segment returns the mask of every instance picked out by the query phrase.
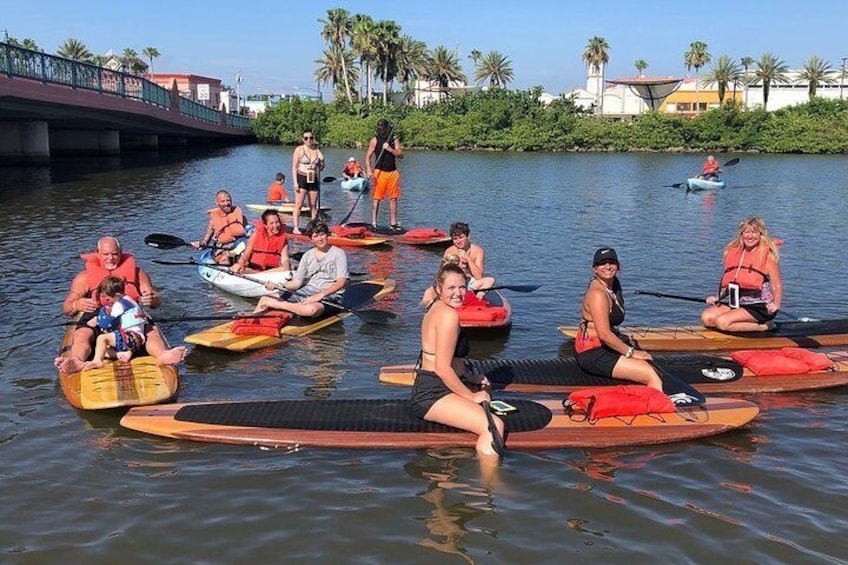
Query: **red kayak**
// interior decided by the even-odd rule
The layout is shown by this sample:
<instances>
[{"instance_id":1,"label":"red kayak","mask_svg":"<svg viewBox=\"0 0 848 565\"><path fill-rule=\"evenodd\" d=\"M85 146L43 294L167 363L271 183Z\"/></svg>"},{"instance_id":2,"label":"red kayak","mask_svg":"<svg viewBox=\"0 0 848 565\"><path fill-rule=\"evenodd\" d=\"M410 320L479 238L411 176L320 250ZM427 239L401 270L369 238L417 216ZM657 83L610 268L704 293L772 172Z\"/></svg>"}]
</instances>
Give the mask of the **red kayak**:
<instances>
[{"instance_id":1,"label":"red kayak","mask_svg":"<svg viewBox=\"0 0 848 565\"><path fill-rule=\"evenodd\" d=\"M457 311L459 315L461 327L468 330L508 330L511 326L511 307L505 297L498 291L489 291L483 300L477 298L475 293L468 291L464 304Z\"/></svg>"}]
</instances>

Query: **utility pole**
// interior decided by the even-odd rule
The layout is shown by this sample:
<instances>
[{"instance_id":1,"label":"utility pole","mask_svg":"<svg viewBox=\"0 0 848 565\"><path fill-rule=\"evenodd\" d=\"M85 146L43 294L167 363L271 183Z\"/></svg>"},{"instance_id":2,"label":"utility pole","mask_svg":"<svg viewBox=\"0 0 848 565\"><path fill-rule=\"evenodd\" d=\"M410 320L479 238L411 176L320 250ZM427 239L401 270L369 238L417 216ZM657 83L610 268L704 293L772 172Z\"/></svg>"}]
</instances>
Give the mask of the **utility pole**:
<instances>
[{"instance_id":1,"label":"utility pole","mask_svg":"<svg viewBox=\"0 0 848 565\"><path fill-rule=\"evenodd\" d=\"M844 82L846 67L846 60L848 60L848 57L842 57L841 60L842 64L841 68L840 85L840 100L844 99L843 98L843 92Z\"/></svg>"},{"instance_id":2,"label":"utility pole","mask_svg":"<svg viewBox=\"0 0 848 565\"><path fill-rule=\"evenodd\" d=\"M237 72L236 79L236 91L237 103L236 114L241 116L241 106L240 89L240 85L242 81L242 77L239 72Z\"/></svg>"}]
</instances>

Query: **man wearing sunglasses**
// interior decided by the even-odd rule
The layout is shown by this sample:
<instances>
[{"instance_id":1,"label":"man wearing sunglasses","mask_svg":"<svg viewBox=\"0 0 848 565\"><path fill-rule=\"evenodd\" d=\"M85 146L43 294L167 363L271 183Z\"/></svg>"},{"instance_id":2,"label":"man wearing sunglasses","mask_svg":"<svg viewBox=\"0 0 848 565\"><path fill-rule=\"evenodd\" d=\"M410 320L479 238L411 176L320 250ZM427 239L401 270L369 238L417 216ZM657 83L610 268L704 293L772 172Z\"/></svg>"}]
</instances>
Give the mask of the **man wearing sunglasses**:
<instances>
[{"instance_id":1,"label":"man wearing sunglasses","mask_svg":"<svg viewBox=\"0 0 848 565\"><path fill-rule=\"evenodd\" d=\"M394 128L390 129L388 120L380 119L377 123L375 137L371 139L365 156L366 176L371 179L372 193L372 226L377 227L377 219L381 202L385 197L389 197L390 224L393 229L400 229L402 224L398 221L397 202L401 192L400 175L396 165L396 160L404 158L403 150L399 140L394 134ZM372 158L376 155L374 161L372 166Z\"/></svg>"}]
</instances>

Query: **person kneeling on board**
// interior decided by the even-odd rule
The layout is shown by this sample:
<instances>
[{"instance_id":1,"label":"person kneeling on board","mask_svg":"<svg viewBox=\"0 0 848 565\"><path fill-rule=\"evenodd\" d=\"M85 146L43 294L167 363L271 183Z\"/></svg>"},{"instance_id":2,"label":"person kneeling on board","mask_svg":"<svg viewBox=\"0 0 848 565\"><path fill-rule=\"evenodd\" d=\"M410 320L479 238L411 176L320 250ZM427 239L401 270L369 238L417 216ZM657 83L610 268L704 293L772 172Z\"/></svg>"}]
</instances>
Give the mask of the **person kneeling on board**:
<instances>
[{"instance_id":1,"label":"person kneeling on board","mask_svg":"<svg viewBox=\"0 0 848 565\"><path fill-rule=\"evenodd\" d=\"M231 269L233 273L251 273L269 271L291 271L288 247L288 240L284 223L277 211L270 209L264 211L261 216L261 221L254 221L255 231L250 237L244 251Z\"/></svg>"},{"instance_id":2,"label":"person kneeling on board","mask_svg":"<svg viewBox=\"0 0 848 565\"><path fill-rule=\"evenodd\" d=\"M341 305L342 294L349 277L347 258L345 252L337 247L330 245L328 239L330 231L326 223L318 221L306 228L314 247L305 253L299 263L292 280L284 282L281 289L272 283L266 285L269 290L279 289L291 292L296 302L267 296L261 298L254 312L258 313L271 309L281 310L303 317L317 317L323 314L326 306L332 307L332 303Z\"/></svg>"},{"instance_id":3,"label":"person kneeling on board","mask_svg":"<svg viewBox=\"0 0 848 565\"><path fill-rule=\"evenodd\" d=\"M453 243L443 254L443 263L451 262L459 265L466 275L467 281L467 290L476 292L478 298L483 299L485 295L485 290L494 286L495 278L485 275L485 253L482 247L471 242L469 225L464 222L455 222L450 227L449 233ZM429 287L422 298L421 304L426 308L437 298L433 287Z\"/></svg>"}]
</instances>

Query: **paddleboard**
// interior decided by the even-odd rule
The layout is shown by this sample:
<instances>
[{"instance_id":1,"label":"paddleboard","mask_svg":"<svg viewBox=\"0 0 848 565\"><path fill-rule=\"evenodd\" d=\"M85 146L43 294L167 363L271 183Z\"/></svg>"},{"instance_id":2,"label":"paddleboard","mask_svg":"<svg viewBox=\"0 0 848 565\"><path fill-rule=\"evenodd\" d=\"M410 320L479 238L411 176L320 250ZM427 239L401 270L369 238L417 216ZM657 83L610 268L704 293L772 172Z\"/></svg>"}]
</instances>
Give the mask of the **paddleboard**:
<instances>
[{"instance_id":1,"label":"paddleboard","mask_svg":"<svg viewBox=\"0 0 848 565\"><path fill-rule=\"evenodd\" d=\"M356 236L346 237L331 235L327 239L331 245L335 245L341 247L368 247L386 245L388 241L384 238L380 238L363 236ZM287 226L287 232L292 239L301 242L311 242L310 237L304 234L294 234L291 227Z\"/></svg>"},{"instance_id":2,"label":"paddleboard","mask_svg":"<svg viewBox=\"0 0 848 565\"><path fill-rule=\"evenodd\" d=\"M500 291L494 290L486 293L484 300L489 306L477 306L465 304L457 309L460 325L464 330L474 333L485 333L507 331L511 328L511 306L505 296Z\"/></svg>"},{"instance_id":3,"label":"paddleboard","mask_svg":"<svg viewBox=\"0 0 848 565\"><path fill-rule=\"evenodd\" d=\"M653 351L711 351L745 349L764 349L796 346L806 348L829 346L848 346L848 318L821 321L801 322L778 322L774 330L761 332L735 333L722 332L698 326L634 326L620 327L618 331L630 338L638 348ZM578 328L562 326L558 328L561 333L572 340L576 337Z\"/></svg>"},{"instance_id":4,"label":"paddleboard","mask_svg":"<svg viewBox=\"0 0 848 565\"><path fill-rule=\"evenodd\" d=\"M179 387L179 375L177 365L158 365L153 357L144 355L133 359L129 362L107 361L105 367L68 374L60 372L58 376L61 388L65 397L71 405L78 409L95 410L148 405L172 401L176 399ZM63 340L60 356L66 356L70 350L73 336L76 326L71 324L67 330Z\"/></svg>"},{"instance_id":5,"label":"paddleboard","mask_svg":"<svg viewBox=\"0 0 848 565\"><path fill-rule=\"evenodd\" d=\"M443 231L436 228L392 228L389 226L379 226L375 227L370 224L361 222L353 222L345 225L349 227L363 227L367 229L371 237L383 238L393 243L415 246L429 246L443 248L449 247L452 243L450 236Z\"/></svg>"},{"instance_id":6,"label":"paddleboard","mask_svg":"<svg viewBox=\"0 0 848 565\"><path fill-rule=\"evenodd\" d=\"M121 420L121 425L132 430L175 439L269 447L395 448L474 447L477 436L450 427L421 420L411 414L408 401L387 399L363 400L301 400L217 402L132 408ZM518 410L505 417L508 433L505 444L508 448L525 450L576 447L603 447L657 444L688 440L719 434L748 424L760 411L753 403L740 399L709 398L703 405L678 409L675 413L646 415L624 418L603 418L593 423L567 413L559 399L508 399Z\"/></svg>"},{"instance_id":7,"label":"paddleboard","mask_svg":"<svg viewBox=\"0 0 848 565\"><path fill-rule=\"evenodd\" d=\"M269 209L275 210L280 213L289 215L293 214L294 208L294 202L284 203L275 205L261 204L249 204L245 206L251 210L260 214ZM310 211L308 204L303 204L301 208L301 213L308 215ZM325 206L321 206L320 210L324 212L329 212L332 208Z\"/></svg>"},{"instance_id":8,"label":"paddleboard","mask_svg":"<svg viewBox=\"0 0 848 565\"><path fill-rule=\"evenodd\" d=\"M292 338L304 336L341 321L353 313L327 308L323 316L318 318L306 318L295 316L280 330L279 336L253 335L235 335L231 330L234 321L222 324L185 337L184 342L216 349L222 349L235 352L244 352L282 344ZM395 287L396 282L392 279L375 279L353 283L346 287L343 306L353 309L360 309L390 293Z\"/></svg>"},{"instance_id":9,"label":"paddleboard","mask_svg":"<svg viewBox=\"0 0 848 565\"><path fill-rule=\"evenodd\" d=\"M654 362L666 372L673 375L705 394L726 393L772 393L816 390L848 385L848 351L839 351L826 354L834 363L834 369L801 374L758 376L730 359L692 354L654 355ZM573 357L537 360L498 360L470 361L465 364L472 374L485 374L495 390L532 393L565 393L587 387L628 384L633 384L626 381L595 376L584 372ZM414 383L414 365L382 366L378 380L387 384L410 386Z\"/></svg>"}]
</instances>

